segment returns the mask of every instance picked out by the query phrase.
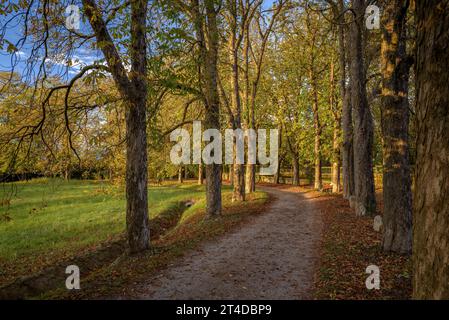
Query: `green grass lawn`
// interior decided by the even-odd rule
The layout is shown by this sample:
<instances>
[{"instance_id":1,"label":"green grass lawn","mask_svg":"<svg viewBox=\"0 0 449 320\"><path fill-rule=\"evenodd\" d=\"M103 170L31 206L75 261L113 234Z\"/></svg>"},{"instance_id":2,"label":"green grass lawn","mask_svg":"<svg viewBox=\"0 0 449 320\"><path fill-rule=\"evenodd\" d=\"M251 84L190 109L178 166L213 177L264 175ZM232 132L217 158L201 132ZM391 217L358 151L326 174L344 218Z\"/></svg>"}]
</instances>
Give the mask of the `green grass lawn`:
<instances>
[{"instance_id":1,"label":"green grass lawn","mask_svg":"<svg viewBox=\"0 0 449 320\"><path fill-rule=\"evenodd\" d=\"M41 256L47 259L50 255L57 255L61 252L70 253L107 241L118 238L125 231L125 203L123 187L118 187L102 181L85 181L73 180L68 182L57 179L38 179L30 182L23 182L0 185L0 199L4 205L0 207L0 266L19 260L33 261L32 257ZM191 199L199 200L204 198L204 187L193 184L183 185L149 186L149 204L150 218L154 218L161 213L175 206L181 201ZM5 196L12 191L12 186L18 190L11 200L9 208L5 204ZM0 278L2 272L0 267Z\"/></svg>"}]
</instances>

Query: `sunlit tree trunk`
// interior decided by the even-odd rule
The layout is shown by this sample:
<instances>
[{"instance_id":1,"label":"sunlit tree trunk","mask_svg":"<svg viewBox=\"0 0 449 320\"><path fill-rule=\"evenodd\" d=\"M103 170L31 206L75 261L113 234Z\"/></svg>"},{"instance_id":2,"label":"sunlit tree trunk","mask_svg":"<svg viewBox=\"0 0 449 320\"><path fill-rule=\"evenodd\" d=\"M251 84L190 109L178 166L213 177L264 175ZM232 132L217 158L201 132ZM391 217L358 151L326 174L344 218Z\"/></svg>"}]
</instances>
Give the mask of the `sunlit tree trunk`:
<instances>
[{"instance_id":1,"label":"sunlit tree trunk","mask_svg":"<svg viewBox=\"0 0 449 320\"><path fill-rule=\"evenodd\" d=\"M67 167L69 166L67 166L64 171L64 179L65 181L69 181L70 179L70 169Z\"/></svg>"},{"instance_id":2,"label":"sunlit tree trunk","mask_svg":"<svg viewBox=\"0 0 449 320\"><path fill-rule=\"evenodd\" d=\"M346 44L347 39L346 34L345 17L344 13L345 7L343 0L338 0L338 5L334 14L335 18L339 21L338 27L338 45L339 55L340 77L340 91L342 102L342 131L343 139L341 155L342 164L343 168L342 172L343 178L343 196L347 199L354 194L353 159L353 135L352 108L350 102L350 92L346 85L347 79L347 67L346 50L348 46Z\"/></svg>"},{"instance_id":3,"label":"sunlit tree trunk","mask_svg":"<svg viewBox=\"0 0 449 320\"><path fill-rule=\"evenodd\" d=\"M350 27L350 44L349 48L350 58L351 104L353 108L354 126L354 171L355 193L356 202L355 211L357 216L374 215L376 210L376 204L374 184L372 151L373 153L373 122L371 112L368 104L366 92L366 81L364 61L362 34L365 27L364 15L365 13L365 0L352 0L352 9L356 16L354 17Z\"/></svg>"},{"instance_id":4,"label":"sunlit tree trunk","mask_svg":"<svg viewBox=\"0 0 449 320\"><path fill-rule=\"evenodd\" d=\"M292 182L293 185L298 186L300 185L300 181L299 162L299 155L289 136L286 133L286 139L285 139L287 143L288 149L290 153L292 160L293 175Z\"/></svg>"},{"instance_id":5,"label":"sunlit tree trunk","mask_svg":"<svg viewBox=\"0 0 449 320\"><path fill-rule=\"evenodd\" d=\"M338 107L338 104L335 103L335 67L333 61L331 61L330 80L330 106L334 116L333 140L332 143L333 150L332 157L332 171L331 175L332 189L333 193L337 193L340 192L340 178L341 156L341 117L341 112Z\"/></svg>"},{"instance_id":6,"label":"sunlit tree trunk","mask_svg":"<svg viewBox=\"0 0 449 320\"><path fill-rule=\"evenodd\" d=\"M300 179L299 166L299 162L297 157L295 155L292 160L293 171L293 175L292 184L295 186L299 186L300 184Z\"/></svg>"},{"instance_id":7,"label":"sunlit tree trunk","mask_svg":"<svg viewBox=\"0 0 449 320\"><path fill-rule=\"evenodd\" d=\"M282 161L278 161L278 170L274 176L274 179L273 180L275 184L279 184L280 182L280 177L279 170L280 162Z\"/></svg>"},{"instance_id":8,"label":"sunlit tree trunk","mask_svg":"<svg viewBox=\"0 0 449 320\"><path fill-rule=\"evenodd\" d=\"M259 54L253 56L253 61L255 77L251 82L251 90L250 101L247 100L248 115L247 122L247 127L251 129L256 129L255 113L256 107L256 98L261 76L263 62L268 41L274 25L280 14L282 9L286 2L284 1L279 1L273 8L271 17L271 21L267 23L266 19L262 15L258 15L255 21L258 25L259 34L261 38ZM248 164L246 171L246 189L249 194L256 190L256 166L253 164ZM249 91L249 50L251 46L249 26L245 29L247 42L245 43L244 56L246 67L246 75L247 95ZM254 49L251 53L255 53ZM266 24L265 28L262 26Z\"/></svg>"},{"instance_id":9,"label":"sunlit tree trunk","mask_svg":"<svg viewBox=\"0 0 449 320\"><path fill-rule=\"evenodd\" d=\"M246 192L249 193L255 192L256 186L256 168L255 164L247 164L246 167L246 180L245 184ZM254 82L253 81L251 98L249 106L249 111L248 128L251 129L255 129L255 103L257 86L258 85Z\"/></svg>"},{"instance_id":10,"label":"sunlit tree trunk","mask_svg":"<svg viewBox=\"0 0 449 320\"><path fill-rule=\"evenodd\" d=\"M249 193L255 192L256 186L256 168L255 164L247 164L246 171L246 192ZM252 89L253 87L252 92L250 105L249 116L249 121L248 125L249 129L255 129L256 124L255 121L255 107L256 101L257 83L253 81Z\"/></svg>"},{"instance_id":11,"label":"sunlit tree trunk","mask_svg":"<svg viewBox=\"0 0 449 320\"><path fill-rule=\"evenodd\" d=\"M192 12L194 20L195 28L199 49L199 60L202 78L202 84L204 87L205 113L205 129L215 129L220 130L220 109L218 89L217 85L218 73L217 66L218 56L219 36L217 20L217 10L214 0L204 0L205 14L201 11L199 0L193 0ZM206 212L208 216L216 216L221 214L222 208L221 185L221 164L206 164Z\"/></svg>"},{"instance_id":12,"label":"sunlit tree trunk","mask_svg":"<svg viewBox=\"0 0 449 320\"><path fill-rule=\"evenodd\" d=\"M84 13L88 19L96 37L97 43L101 44L100 48L104 55L109 70L113 77L120 95L124 98L126 109L126 193L127 206L126 213L127 238L131 254L149 248L149 230L147 190L148 177L147 168L147 143L146 124L147 96L148 88L146 71L147 59L145 32L146 28L146 17L148 2L144 0L131 1L130 38L130 50L131 72L128 76L118 51L110 35L100 10L93 0L83 0Z\"/></svg>"},{"instance_id":13,"label":"sunlit tree trunk","mask_svg":"<svg viewBox=\"0 0 449 320\"><path fill-rule=\"evenodd\" d=\"M250 63L249 65L250 44L250 40L249 25L247 24L244 30L245 35L243 47L244 73L245 88L244 89L244 99L246 118L246 127L250 129L250 128L254 128L255 120L253 110L253 105L250 99L250 90L251 92L249 73ZM245 193L252 193L255 189L255 166L251 164L247 164L245 170Z\"/></svg>"},{"instance_id":14,"label":"sunlit tree trunk","mask_svg":"<svg viewBox=\"0 0 449 320\"><path fill-rule=\"evenodd\" d=\"M447 51L449 40L449 0L429 0L427 1L416 1L417 42L416 81L417 152L417 158L415 174L413 216L414 233L413 246L413 298L418 299L449 299L449 163L449 114L448 110L449 102L449 56Z\"/></svg>"},{"instance_id":15,"label":"sunlit tree trunk","mask_svg":"<svg viewBox=\"0 0 449 320\"><path fill-rule=\"evenodd\" d=\"M314 188L317 190L322 190L323 186L322 181L322 160L321 141L322 127L319 114L318 95L316 80L315 75L313 70L310 70L311 88L312 108L314 120L315 133L314 144L315 165L314 168L315 173L314 178ZM312 64L313 67L313 61Z\"/></svg>"},{"instance_id":16,"label":"sunlit tree trunk","mask_svg":"<svg viewBox=\"0 0 449 320\"><path fill-rule=\"evenodd\" d=\"M183 167L181 166L179 166L178 171L178 183L183 183L184 180L183 175Z\"/></svg>"},{"instance_id":17,"label":"sunlit tree trunk","mask_svg":"<svg viewBox=\"0 0 449 320\"><path fill-rule=\"evenodd\" d=\"M233 176L233 201L244 201L245 199L245 166L242 164L234 164L233 169L234 167Z\"/></svg>"},{"instance_id":18,"label":"sunlit tree trunk","mask_svg":"<svg viewBox=\"0 0 449 320\"><path fill-rule=\"evenodd\" d=\"M353 135L352 108L350 101L350 87L347 87L345 92L342 116L343 140L342 152L343 176L343 196L348 199L355 194L354 177L354 158Z\"/></svg>"},{"instance_id":19,"label":"sunlit tree trunk","mask_svg":"<svg viewBox=\"0 0 449 320\"><path fill-rule=\"evenodd\" d=\"M274 182L277 184L281 183L280 182L281 172L280 172L283 160L283 155L281 155L277 164L277 167L276 172L274 176ZM280 151L282 148L282 125L280 124L278 124L278 133L279 131L278 138L278 147Z\"/></svg>"},{"instance_id":20,"label":"sunlit tree trunk","mask_svg":"<svg viewBox=\"0 0 449 320\"><path fill-rule=\"evenodd\" d=\"M112 168L109 168L108 171L108 180L111 182L113 178L113 172Z\"/></svg>"},{"instance_id":21,"label":"sunlit tree trunk","mask_svg":"<svg viewBox=\"0 0 449 320\"><path fill-rule=\"evenodd\" d=\"M383 144L383 201L384 205L383 222L383 250L404 253L410 253L412 244L412 208L411 185L408 140L409 114L408 91L409 72L410 64L407 59L406 46L406 17L409 1L405 0L387 1L383 11L381 56L382 74L382 122Z\"/></svg>"},{"instance_id":22,"label":"sunlit tree trunk","mask_svg":"<svg viewBox=\"0 0 449 320\"><path fill-rule=\"evenodd\" d=\"M240 43L242 39L242 34L237 39L238 17L238 13L239 11L236 0L228 1L228 10L229 12L228 19L230 30L230 35L228 43L229 60L232 70L231 80L232 94L232 106L234 110L233 121L234 119L233 129L242 129L241 114L242 113L240 92L239 75L239 67L238 52L240 47ZM239 164L235 163L234 166L233 194L232 201L245 201L245 171L244 164ZM234 150L236 155L236 144L234 140Z\"/></svg>"},{"instance_id":23,"label":"sunlit tree trunk","mask_svg":"<svg viewBox=\"0 0 449 320\"><path fill-rule=\"evenodd\" d=\"M146 77L146 44L145 37L147 1L136 1L131 3L131 73L130 77L133 85L134 94L128 98L129 104L126 110L126 126L127 148L126 175L127 222L128 240L132 252L137 252L149 248L149 237L148 198L147 185L148 181L147 162L146 103L148 89Z\"/></svg>"},{"instance_id":24,"label":"sunlit tree trunk","mask_svg":"<svg viewBox=\"0 0 449 320\"><path fill-rule=\"evenodd\" d=\"M203 164L199 164L198 167L198 185L203 185Z\"/></svg>"},{"instance_id":25,"label":"sunlit tree trunk","mask_svg":"<svg viewBox=\"0 0 449 320\"><path fill-rule=\"evenodd\" d=\"M234 185L234 178L233 169L233 165L229 165L229 169L228 174L231 187L232 186Z\"/></svg>"},{"instance_id":26,"label":"sunlit tree trunk","mask_svg":"<svg viewBox=\"0 0 449 320\"><path fill-rule=\"evenodd\" d=\"M340 138L341 129L338 127L334 129L333 136L333 157L334 159L332 163L332 173L331 177L332 185L332 192L335 193L339 193L341 190L341 175L340 170L341 166L340 149L341 151Z\"/></svg>"}]
</instances>

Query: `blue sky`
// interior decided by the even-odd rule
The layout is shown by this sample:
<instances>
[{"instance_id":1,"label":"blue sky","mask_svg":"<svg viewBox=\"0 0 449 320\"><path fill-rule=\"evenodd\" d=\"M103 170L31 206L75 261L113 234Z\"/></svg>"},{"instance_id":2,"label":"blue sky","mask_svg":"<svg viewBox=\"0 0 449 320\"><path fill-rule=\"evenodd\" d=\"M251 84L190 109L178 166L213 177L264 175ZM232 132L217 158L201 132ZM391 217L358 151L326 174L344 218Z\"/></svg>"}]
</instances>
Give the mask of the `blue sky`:
<instances>
[{"instance_id":1,"label":"blue sky","mask_svg":"<svg viewBox=\"0 0 449 320\"><path fill-rule=\"evenodd\" d=\"M22 19L13 20L8 23L5 34L3 35L5 40L16 45L18 50L13 55L7 51L7 43L0 50L0 71L11 71L13 66L15 72L22 74L27 70L28 61L31 55L33 39L30 37L26 43L17 46L19 40L23 37L23 33L24 23L22 14ZM65 79L69 79L74 76L81 67L102 59L103 57L99 51L91 49L85 45L75 50L70 55L72 62L72 67L67 67L67 61L63 55L68 55L65 52L61 57L46 59L51 66L51 71L48 72L52 75L58 75ZM0 31L4 24L11 19L13 14L0 15ZM89 33L88 26L81 21L81 28L80 32L85 33ZM7 4L0 4L0 9L4 8L18 1L11 1ZM34 63L39 66L43 59L38 55L34 57L39 60ZM49 41L49 44L56 44ZM2 36L0 33L0 41Z\"/></svg>"}]
</instances>

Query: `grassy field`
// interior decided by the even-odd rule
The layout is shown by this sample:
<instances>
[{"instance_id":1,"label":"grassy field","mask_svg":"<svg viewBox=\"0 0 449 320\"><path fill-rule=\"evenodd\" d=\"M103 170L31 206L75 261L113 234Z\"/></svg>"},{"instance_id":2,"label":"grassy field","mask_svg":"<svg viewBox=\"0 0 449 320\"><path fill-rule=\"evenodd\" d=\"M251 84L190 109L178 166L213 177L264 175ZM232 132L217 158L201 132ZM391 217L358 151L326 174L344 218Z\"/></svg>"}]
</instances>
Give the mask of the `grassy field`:
<instances>
[{"instance_id":1,"label":"grassy field","mask_svg":"<svg viewBox=\"0 0 449 320\"><path fill-rule=\"evenodd\" d=\"M11 200L10 207L2 206L0 213L3 217L0 223L0 259L8 261L25 256L39 254L60 249L73 250L95 243L104 241L123 232L125 225L125 201L123 191L118 187L109 185L105 182L89 181L75 181L66 182L61 180L41 179L36 181L16 183L14 187L18 190ZM183 186L158 186L149 188L149 197L150 217L153 218L162 212L168 210L183 200L192 199L201 199L204 195L204 187L188 184ZM5 198L5 194L11 191L11 185L5 185L0 190L0 199Z\"/></svg>"},{"instance_id":2,"label":"grassy field","mask_svg":"<svg viewBox=\"0 0 449 320\"><path fill-rule=\"evenodd\" d=\"M73 180L68 182L57 179L38 179L27 182L20 182L12 184L4 184L0 186L0 226L0 284L12 277L38 270L44 265L49 265L59 260L87 250L94 250L100 244L118 239L122 236L125 229L125 201L123 188L100 181L85 181ZM181 201L188 200L199 201L204 198L204 187L193 184L180 185L149 186L149 207L151 219L178 206Z\"/></svg>"}]
</instances>

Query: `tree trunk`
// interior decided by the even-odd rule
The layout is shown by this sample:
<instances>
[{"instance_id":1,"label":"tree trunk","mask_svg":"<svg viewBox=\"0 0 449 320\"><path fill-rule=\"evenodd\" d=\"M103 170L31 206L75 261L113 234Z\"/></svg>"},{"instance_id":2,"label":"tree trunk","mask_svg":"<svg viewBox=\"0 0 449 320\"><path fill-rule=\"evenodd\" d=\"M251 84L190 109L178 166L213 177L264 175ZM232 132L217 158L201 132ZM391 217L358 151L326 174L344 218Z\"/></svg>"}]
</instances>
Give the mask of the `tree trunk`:
<instances>
[{"instance_id":1,"label":"tree trunk","mask_svg":"<svg viewBox=\"0 0 449 320\"><path fill-rule=\"evenodd\" d=\"M315 138L315 146L314 150L315 154L315 160L314 173L315 171L314 178L314 188L317 190L322 190L323 187L322 182L322 173L321 152L321 139L320 134L316 133Z\"/></svg>"},{"instance_id":2,"label":"tree trunk","mask_svg":"<svg viewBox=\"0 0 449 320\"><path fill-rule=\"evenodd\" d=\"M232 68L231 84L232 88L232 105L234 110L234 129L242 129L241 118L241 101L240 94L239 75L238 54L239 46L237 42L237 3L233 0L231 10L232 14L231 21L231 34L228 45L229 54L229 58ZM234 165L234 180L232 201L245 201L245 171L244 164L235 164ZM234 139L234 146L235 156L237 153L236 146L236 142ZM237 158L234 156L234 163Z\"/></svg>"},{"instance_id":3,"label":"tree trunk","mask_svg":"<svg viewBox=\"0 0 449 320\"><path fill-rule=\"evenodd\" d=\"M315 162L314 169L315 173L314 178L314 188L317 190L322 190L323 187L322 182L322 158L321 142L322 126L320 121L319 108L318 96L317 77L315 69L315 54L316 30L310 31L308 32L312 32L312 37L310 51L310 65L309 70L310 92L310 97L312 105L312 109L314 121L315 136L314 139L314 154Z\"/></svg>"},{"instance_id":4,"label":"tree trunk","mask_svg":"<svg viewBox=\"0 0 449 320\"><path fill-rule=\"evenodd\" d=\"M255 164L247 164L246 169L246 180L245 184L246 190L247 193L251 193L255 192L256 188L256 168ZM249 129L255 129L255 103L257 86L254 82L253 84L252 95L250 106L249 117L250 115L249 124Z\"/></svg>"},{"instance_id":5,"label":"tree trunk","mask_svg":"<svg viewBox=\"0 0 449 320\"><path fill-rule=\"evenodd\" d=\"M277 184L281 183L280 182L280 178L281 174L280 170L282 165L283 158L282 154L279 158L278 165L277 163L277 168L276 172L274 176L274 182ZM278 138L278 147L280 151L282 148L282 125L280 124L278 124L278 133L279 131Z\"/></svg>"},{"instance_id":6,"label":"tree trunk","mask_svg":"<svg viewBox=\"0 0 449 320\"><path fill-rule=\"evenodd\" d=\"M246 189L247 193L251 193L255 192L256 188L256 168L255 164L247 164L246 173ZM252 89L250 108L249 115L250 116L249 123L249 129L255 129L256 124L255 123L255 113L256 95L257 91L258 79L257 80L253 82Z\"/></svg>"},{"instance_id":7,"label":"tree trunk","mask_svg":"<svg viewBox=\"0 0 449 320\"><path fill-rule=\"evenodd\" d=\"M138 99L127 109L126 116L127 153L126 172L126 186L127 214L126 218L128 234L128 241L132 253L141 251L149 247L149 225L148 216L147 183L147 160L146 111L146 96Z\"/></svg>"},{"instance_id":8,"label":"tree trunk","mask_svg":"<svg viewBox=\"0 0 449 320\"><path fill-rule=\"evenodd\" d=\"M342 153L343 171L343 196L348 199L355 194L354 177L354 159L353 136L352 111L352 107L350 101L350 87L345 90L342 119L343 139Z\"/></svg>"},{"instance_id":9,"label":"tree trunk","mask_svg":"<svg viewBox=\"0 0 449 320\"><path fill-rule=\"evenodd\" d=\"M346 52L346 35L344 21L345 23L345 17L343 13L345 9L343 0L338 0L338 11L335 15L335 17L340 17L339 21L338 30L339 61L340 69L340 90L342 102L342 124L343 140L341 157L343 168L343 196L347 199L354 194L353 165L353 135L352 112L352 108L350 102L350 93L346 86L347 76L346 67L347 69Z\"/></svg>"},{"instance_id":10,"label":"tree trunk","mask_svg":"<svg viewBox=\"0 0 449 320\"><path fill-rule=\"evenodd\" d=\"M202 163L198 165L198 185L203 185L203 165Z\"/></svg>"},{"instance_id":11,"label":"tree trunk","mask_svg":"<svg viewBox=\"0 0 449 320\"><path fill-rule=\"evenodd\" d=\"M235 201L245 201L245 165L243 164L234 164L233 169L234 167L233 175L234 173L233 186L233 195L232 200Z\"/></svg>"},{"instance_id":12,"label":"tree trunk","mask_svg":"<svg viewBox=\"0 0 449 320\"><path fill-rule=\"evenodd\" d=\"M300 180L299 165L299 161L297 157L295 156L293 156L292 164L293 168L293 177L292 184L295 186L299 186L300 184Z\"/></svg>"},{"instance_id":13,"label":"tree trunk","mask_svg":"<svg viewBox=\"0 0 449 320\"><path fill-rule=\"evenodd\" d=\"M334 71L335 73L333 60L331 63L330 82L330 106L334 116L333 144L333 152L332 156L333 160L332 165L332 172L331 176L332 188L333 193L337 193L340 192L340 177L341 155L341 147L340 143L341 127L341 112L339 109L337 104L335 104L334 93L335 95Z\"/></svg>"},{"instance_id":14,"label":"tree trunk","mask_svg":"<svg viewBox=\"0 0 449 320\"><path fill-rule=\"evenodd\" d=\"M229 164L229 169L228 174L230 182L230 185L233 186L234 184L234 172L233 174L234 168L233 170L234 166L232 163L230 166Z\"/></svg>"},{"instance_id":15,"label":"tree trunk","mask_svg":"<svg viewBox=\"0 0 449 320\"><path fill-rule=\"evenodd\" d=\"M449 299L449 157L449 115L448 111L449 101L449 56L447 52L447 48L449 41L449 0L430 0L428 1L416 1L417 45L416 76L416 100L417 132L417 157L415 177L414 200L413 209L414 213L413 266L413 298L418 299Z\"/></svg>"},{"instance_id":16,"label":"tree trunk","mask_svg":"<svg viewBox=\"0 0 449 320\"><path fill-rule=\"evenodd\" d=\"M283 157L281 157L278 162L276 174L274 176L274 183L276 184L280 184L281 173L280 170L283 160Z\"/></svg>"},{"instance_id":17,"label":"tree trunk","mask_svg":"<svg viewBox=\"0 0 449 320\"><path fill-rule=\"evenodd\" d=\"M351 104L353 108L354 124L354 174L356 205L355 210L357 216L374 215L376 211L376 204L374 184L372 152L373 150L373 122L371 112L367 102L364 59L362 44L362 35L364 28L364 13L365 9L364 0L352 0L352 8L356 15L354 22L351 24L350 41L350 56Z\"/></svg>"},{"instance_id":18,"label":"tree trunk","mask_svg":"<svg viewBox=\"0 0 449 320\"><path fill-rule=\"evenodd\" d=\"M341 158L340 149L341 151L340 139L341 127L338 122L336 122L333 134L333 153L332 174L331 178L332 184L332 193L339 193L341 190L341 177L340 172L341 162Z\"/></svg>"},{"instance_id":19,"label":"tree trunk","mask_svg":"<svg viewBox=\"0 0 449 320\"><path fill-rule=\"evenodd\" d=\"M386 2L383 13L381 58L382 66L382 116L383 150L383 200L384 204L383 225L383 250L407 254L411 252L412 238L412 209L411 182L408 141L409 116L408 93L409 67L406 50L406 17L409 0L395 0Z\"/></svg>"},{"instance_id":20,"label":"tree trunk","mask_svg":"<svg viewBox=\"0 0 449 320\"><path fill-rule=\"evenodd\" d=\"M126 109L126 138L127 143L126 166L126 215L127 237L130 253L135 253L149 248L149 229L147 191L148 176L147 169L146 103L148 88L146 70L147 63L145 33L148 1L144 0L131 1L131 35L129 52L131 63L131 72L128 76L118 51L110 35L100 10L93 0L83 0L84 11L95 34L98 43L102 44L100 48L104 55L108 66L118 90L125 101Z\"/></svg>"},{"instance_id":21,"label":"tree trunk","mask_svg":"<svg viewBox=\"0 0 449 320\"><path fill-rule=\"evenodd\" d=\"M314 155L315 153L315 164L314 187L317 190L322 190L323 186L322 181L322 171L321 148L321 137L322 129L319 115L318 98L317 86L314 72L311 69L310 74L310 78L312 82L311 86L312 92L312 106L314 118L315 136Z\"/></svg>"},{"instance_id":22,"label":"tree trunk","mask_svg":"<svg viewBox=\"0 0 449 320\"><path fill-rule=\"evenodd\" d=\"M179 184L183 183L183 166L181 166L183 165L179 166L178 173L178 183L181 183Z\"/></svg>"},{"instance_id":23,"label":"tree trunk","mask_svg":"<svg viewBox=\"0 0 449 320\"><path fill-rule=\"evenodd\" d=\"M295 147L292 143L290 138L288 134L286 134L286 140L288 149L292 158L293 175L292 184L296 186L300 186L300 181L299 162L299 156L298 152L295 151Z\"/></svg>"},{"instance_id":24,"label":"tree trunk","mask_svg":"<svg viewBox=\"0 0 449 320\"><path fill-rule=\"evenodd\" d=\"M134 96L126 113L127 147L126 192L127 204L127 218L128 240L131 252L138 252L148 248L149 244L150 234L148 212L148 196L147 187L148 181L146 115L148 87L146 73L146 43L145 39L146 23L147 1L133 1L131 5L131 70L130 79L134 88Z\"/></svg>"},{"instance_id":25,"label":"tree trunk","mask_svg":"<svg viewBox=\"0 0 449 320\"><path fill-rule=\"evenodd\" d=\"M245 181L246 192L249 193L255 192L255 186L256 170L256 166L253 164L247 164L246 169L246 183Z\"/></svg>"},{"instance_id":26,"label":"tree trunk","mask_svg":"<svg viewBox=\"0 0 449 320\"><path fill-rule=\"evenodd\" d=\"M218 76L217 63L218 57L219 35L217 21L217 11L214 4L214 0L204 0L206 16L201 11L199 0L194 0L192 11L194 16L196 33L200 52L200 61L201 75L203 79L205 107L205 129L215 129L220 130L220 109L217 82ZM221 164L212 163L206 165L206 214L210 217L220 215L222 210L221 183Z\"/></svg>"},{"instance_id":27,"label":"tree trunk","mask_svg":"<svg viewBox=\"0 0 449 320\"><path fill-rule=\"evenodd\" d=\"M250 40L249 24L246 24L244 31L245 35L243 48L244 68L244 78L245 82L244 99L246 115L246 123L248 129L254 129L255 122L254 113L252 99L250 102L250 89L249 67L250 69L249 62ZM245 172L245 187L246 193L250 193L255 191L255 165L247 164Z\"/></svg>"},{"instance_id":28,"label":"tree trunk","mask_svg":"<svg viewBox=\"0 0 449 320\"><path fill-rule=\"evenodd\" d=\"M282 9L285 5L285 1L279 1L275 9L273 5L273 10L271 16L271 21L265 26L266 21L263 15L259 15L257 21L259 33L261 40L259 50L250 50L253 54L258 51L259 55L253 55L254 59L253 61L255 69L255 76L252 82L251 101L249 105L248 128L252 129L256 129L255 115L256 105L256 100L258 88L260 82L264 57L270 35L273 29L274 25L280 14ZM248 164L247 169L246 184L248 194L256 191L256 166L253 164ZM248 71L249 73L248 56L250 46L251 48L250 35L250 26L248 23L245 29L247 43L245 45L244 52L244 56L246 67L246 74L247 94L248 92L249 78Z\"/></svg>"}]
</instances>

